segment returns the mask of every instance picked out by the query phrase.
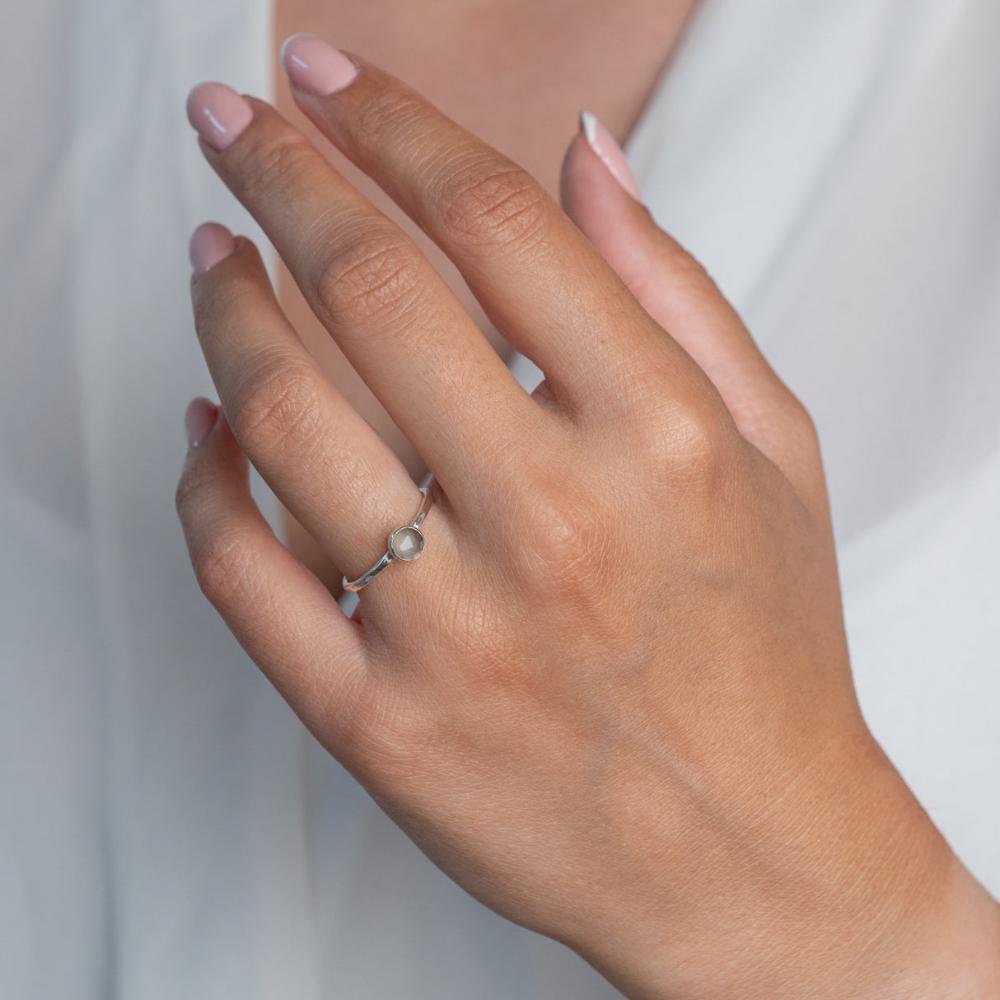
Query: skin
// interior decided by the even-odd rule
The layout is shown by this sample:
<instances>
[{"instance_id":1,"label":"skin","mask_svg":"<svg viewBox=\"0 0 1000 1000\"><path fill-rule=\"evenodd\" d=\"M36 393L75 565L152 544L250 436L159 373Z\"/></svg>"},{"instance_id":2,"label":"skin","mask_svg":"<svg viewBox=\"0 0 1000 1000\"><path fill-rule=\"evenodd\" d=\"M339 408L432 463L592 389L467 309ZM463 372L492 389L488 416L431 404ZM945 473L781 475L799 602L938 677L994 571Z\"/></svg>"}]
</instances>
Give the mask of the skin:
<instances>
[{"instance_id":1,"label":"skin","mask_svg":"<svg viewBox=\"0 0 1000 1000\"><path fill-rule=\"evenodd\" d=\"M562 211L531 176L391 77L359 59L360 73L348 87L326 98L295 92L300 108L347 158L371 177L450 257L496 327L547 374L541 389L527 396L415 244L362 196L273 108L254 100L252 122L224 153L202 145L207 160L265 229L326 331L436 475L435 503L425 523L428 550L417 562L391 567L362 594L359 615L346 619L325 586L274 537L248 495L248 459L336 565L355 575L380 555L386 533L416 510L418 495L403 463L325 377L279 309L258 254L248 240L192 282L196 328L223 406L184 466L177 502L198 582L236 636L317 738L442 869L497 913L568 944L631 997L982 997L1000 995L1000 910L955 858L867 730L852 688L822 464L812 423L703 270L626 194L578 135L562 165Z\"/></svg>"},{"instance_id":2,"label":"skin","mask_svg":"<svg viewBox=\"0 0 1000 1000\"><path fill-rule=\"evenodd\" d=\"M559 167L580 108L590 108L619 139L631 133L694 7L695 0L551 0L541 4L515 0L377 0L278 0L274 8L275 53L283 39L294 32L312 31L387 68L441 106L451 117L529 170L553 197L558 197ZM426 472L425 463L354 370L312 311L286 267L278 271L278 295L286 314L326 375L401 458L417 481ZM448 260L373 181L338 154L300 110L276 62L276 108L309 138L378 208L407 230L490 342L505 356L510 350ZM295 552L336 591L341 575L300 524L286 512L285 532Z\"/></svg>"}]
</instances>

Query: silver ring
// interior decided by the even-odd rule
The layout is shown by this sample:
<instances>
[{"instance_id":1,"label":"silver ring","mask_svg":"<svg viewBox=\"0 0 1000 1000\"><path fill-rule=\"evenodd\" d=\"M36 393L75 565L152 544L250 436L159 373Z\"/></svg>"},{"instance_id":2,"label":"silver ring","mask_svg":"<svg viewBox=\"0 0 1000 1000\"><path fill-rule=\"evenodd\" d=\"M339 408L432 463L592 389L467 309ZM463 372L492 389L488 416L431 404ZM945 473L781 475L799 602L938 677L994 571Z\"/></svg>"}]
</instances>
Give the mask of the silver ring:
<instances>
[{"instance_id":1,"label":"silver ring","mask_svg":"<svg viewBox=\"0 0 1000 1000\"><path fill-rule=\"evenodd\" d=\"M365 587L394 560L412 561L418 558L424 550L426 539L420 528L433 502L429 483L418 489L422 495L418 510L411 521L399 527L390 533L387 540L387 550L371 568L354 580L349 580L345 575L342 579L342 589L346 592L357 592Z\"/></svg>"}]
</instances>

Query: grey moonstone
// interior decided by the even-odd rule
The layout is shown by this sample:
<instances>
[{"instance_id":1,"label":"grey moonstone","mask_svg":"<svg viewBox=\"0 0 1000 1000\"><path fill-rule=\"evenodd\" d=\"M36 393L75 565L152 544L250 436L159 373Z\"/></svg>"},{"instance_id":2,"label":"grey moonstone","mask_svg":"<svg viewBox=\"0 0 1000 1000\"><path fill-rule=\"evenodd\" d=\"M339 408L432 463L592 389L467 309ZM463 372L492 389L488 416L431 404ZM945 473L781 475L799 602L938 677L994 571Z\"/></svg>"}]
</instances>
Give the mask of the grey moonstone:
<instances>
[{"instance_id":1,"label":"grey moonstone","mask_svg":"<svg viewBox=\"0 0 1000 1000\"><path fill-rule=\"evenodd\" d=\"M388 547L394 558L405 561L415 560L424 550L425 539L420 530L411 526L404 526L395 530L389 537Z\"/></svg>"}]
</instances>

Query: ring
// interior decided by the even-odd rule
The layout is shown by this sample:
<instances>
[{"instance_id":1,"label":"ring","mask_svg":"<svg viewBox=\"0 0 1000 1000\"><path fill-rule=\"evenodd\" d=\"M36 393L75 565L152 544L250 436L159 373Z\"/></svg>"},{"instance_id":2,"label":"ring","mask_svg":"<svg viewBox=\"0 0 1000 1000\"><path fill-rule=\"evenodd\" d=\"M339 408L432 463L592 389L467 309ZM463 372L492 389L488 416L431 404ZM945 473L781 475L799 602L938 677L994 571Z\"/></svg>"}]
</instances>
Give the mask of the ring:
<instances>
[{"instance_id":1,"label":"ring","mask_svg":"<svg viewBox=\"0 0 1000 1000\"><path fill-rule=\"evenodd\" d=\"M349 580L345 575L342 579L342 589L346 592L357 592L364 588L394 560L413 561L421 555L425 546L425 537L420 528L433 502L430 492L430 483L420 487L421 500L417 511L411 521L397 528L388 535L387 550L371 568L354 580Z\"/></svg>"}]
</instances>

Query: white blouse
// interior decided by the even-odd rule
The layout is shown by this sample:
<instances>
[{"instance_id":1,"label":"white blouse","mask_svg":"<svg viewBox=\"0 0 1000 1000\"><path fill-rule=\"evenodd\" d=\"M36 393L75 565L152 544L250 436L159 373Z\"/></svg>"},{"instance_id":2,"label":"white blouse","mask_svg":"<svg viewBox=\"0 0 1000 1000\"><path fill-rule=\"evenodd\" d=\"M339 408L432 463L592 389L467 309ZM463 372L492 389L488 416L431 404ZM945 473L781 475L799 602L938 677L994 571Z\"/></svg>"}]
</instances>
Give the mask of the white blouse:
<instances>
[{"instance_id":1,"label":"white blouse","mask_svg":"<svg viewBox=\"0 0 1000 1000\"><path fill-rule=\"evenodd\" d=\"M0 677L0 995L22 1000L328 997L422 1000L609 998L615 992L570 952L491 915L440 874L312 740L232 640L194 585L171 499L184 449L181 415L189 397L212 390L190 324L185 246L191 227L207 217L257 232L200 159L183 114L189 84L210 76L260 94L270 91L270 14L266 0L36 1L13 8L0 41L3 92L0 291L5 323L0 371ZM973 872L1000 894L1000 392L1000 215L996 209L1000 171L1000 4L988 0L705 0L628 149L653 214L701 258L740 309L771 361L813 412L821 434L832 491L854 667L866 717L902 773Z\"/></svg>"}]
</instances>

